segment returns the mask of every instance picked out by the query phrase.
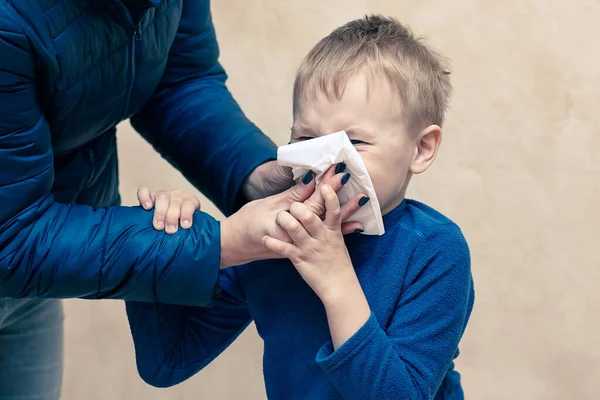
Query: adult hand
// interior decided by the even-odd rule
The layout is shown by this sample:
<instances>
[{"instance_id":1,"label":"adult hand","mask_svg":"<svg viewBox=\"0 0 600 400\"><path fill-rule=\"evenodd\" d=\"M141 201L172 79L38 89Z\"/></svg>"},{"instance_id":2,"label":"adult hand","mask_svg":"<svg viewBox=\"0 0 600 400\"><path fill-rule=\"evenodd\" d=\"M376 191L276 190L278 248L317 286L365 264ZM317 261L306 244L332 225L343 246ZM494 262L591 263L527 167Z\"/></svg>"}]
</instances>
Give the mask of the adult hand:
<instances>
[{"instance_id":1,"label":"adult hand","mask_svg":"<svg viewBox=\"0 0 600 400\"><path fill-rule=\"evenodd\" d=\"M247 177L242 186L242 190L245 198L251 201L267 197L285 191L294 185L291 168L281 166L275 161L269 161L259 166Z\"/></svg>"},{"instance_id":2,"label":"adult hand","mask_svg":"<svg viewBox=\"0 0 600 400\"><path fill-rule=\"evenodd\" d=\"M290 243L292 242L291 238L276 222L276 217L279 212L289 210L293 203L298 202L304 203L313 213L323 216L325 212L325 203L321 191L315 191L315 185L314 174L308 173L301 182L282 193L248 203L236 213L225 220L221 224L221 268L262 259L281 258L281 256L267 249L262 240L265 235ZM362 228L361 224L355 221L349 221L350 217L360 208L359 201L365 195L359 194L346 203L340 208L341 218L344 223L341 230L345 234ZM347 181L351 178L350 174L343 173L339 165L331 167L323 177L321 184L328 184L337 193Z\"/></svg>"}]
</instances>

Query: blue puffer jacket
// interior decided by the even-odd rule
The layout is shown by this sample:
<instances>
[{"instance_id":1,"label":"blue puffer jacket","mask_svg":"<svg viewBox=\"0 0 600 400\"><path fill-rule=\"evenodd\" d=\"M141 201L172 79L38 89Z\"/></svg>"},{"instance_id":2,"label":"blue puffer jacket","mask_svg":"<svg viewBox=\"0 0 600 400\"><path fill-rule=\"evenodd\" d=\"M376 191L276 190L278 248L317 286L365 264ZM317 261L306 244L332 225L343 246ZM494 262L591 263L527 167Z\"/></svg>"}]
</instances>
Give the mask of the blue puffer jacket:
<instances>
[{"instance_id":1,"label":"blue puffer jacket","mask_svg":"<svg viewBox=\"0 0 600 400\"><path fill-rule=\"evenodd\" d=\"M151 228L152 213L137 207L119 207L118 179L115 125L130 117L133 127L227 215L234 211L238 192L245 177L258 165L275 157L276 146L248 121L225 87L226 74L218 62L218 50L207 0L0 0L0 297L110 298L192 305L209 304L216 286L220 252L219 222L204 213L196 213L193 228L170 236Z\"/></svg>"}]
</instances>

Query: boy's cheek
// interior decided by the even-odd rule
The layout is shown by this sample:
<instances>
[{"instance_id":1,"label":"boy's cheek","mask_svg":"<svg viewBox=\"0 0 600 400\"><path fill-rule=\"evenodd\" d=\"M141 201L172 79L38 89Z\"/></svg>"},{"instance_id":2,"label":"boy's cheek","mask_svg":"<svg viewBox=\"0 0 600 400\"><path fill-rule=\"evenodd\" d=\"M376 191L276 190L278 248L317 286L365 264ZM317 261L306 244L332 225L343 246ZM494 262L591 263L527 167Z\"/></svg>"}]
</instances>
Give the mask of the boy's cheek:
<instances>
[{"instance_id":1,"label":"boy's cheek","mask_svg":"<svg viewBox=\"0 0 600 400\"><path fill-rule=\"evenodd\" d=\"M358 151L364 163L368 173L374 185L376 180L377 182L381 173L380 168L376 160L373 159L377 157L375 157L370 153L366 151Z\"/></svg>"},{"instance_id":2,"label":"boy's cheek","mask_svg":"<svg viewBox=\"0 0 600 400\"><path fill-rule=\"evenodd\" d=\"M385 202L389 196L388 192L391 187L396 187L398 184L397 179L398 181L398 176L394 170L388 171L378 167L370 167L367 163L367 169L373 185L376 194L380 204L386 203Z\"/></svg>"}]
</instances>

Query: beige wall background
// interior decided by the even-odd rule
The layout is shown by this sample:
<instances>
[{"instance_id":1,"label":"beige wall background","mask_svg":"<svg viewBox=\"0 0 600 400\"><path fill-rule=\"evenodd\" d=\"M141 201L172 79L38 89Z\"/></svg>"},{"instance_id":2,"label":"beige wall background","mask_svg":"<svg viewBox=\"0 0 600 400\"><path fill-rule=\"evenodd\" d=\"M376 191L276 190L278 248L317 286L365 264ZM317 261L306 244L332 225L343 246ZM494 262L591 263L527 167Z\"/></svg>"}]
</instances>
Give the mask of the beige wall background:
<instances>
[{"instance_id":1,"label":"beige wall background","mask_svg":"<svg viewBox=\"0 0 600 400\"><path fill-rule=\"evenodd\" d=\"M470 242L476 288L476 305L457 360L468 399L600 399L600 299L597 288L600 281L600 202L600 132L597 109L600 98L600 3L595 0L468 1L306 0L301 2L277 0L217 0L212 9L222 52L222 61L230 75L229 86L249 117L279 144L286 144L291 123L291 89L296 66L311 46L337 26L367 13L378 12L396 17L430 39L430 43L453 59L455 93L440 155L432 169L414 180L408 194L437 208L459 223ZM225 354L197 376L174 388L161 390L145 385L136 373L133 350L122 302L67 301L66 306L66 366L63 400L129 399L265 399L261 368L262 344L252 326ZM124 204L134 204L137 186L192 189L181 176L157 156L125 123L119 131L122 189ZM220 218L216 209L205 200L203 209Z\"/></svg>"}]
</instances>

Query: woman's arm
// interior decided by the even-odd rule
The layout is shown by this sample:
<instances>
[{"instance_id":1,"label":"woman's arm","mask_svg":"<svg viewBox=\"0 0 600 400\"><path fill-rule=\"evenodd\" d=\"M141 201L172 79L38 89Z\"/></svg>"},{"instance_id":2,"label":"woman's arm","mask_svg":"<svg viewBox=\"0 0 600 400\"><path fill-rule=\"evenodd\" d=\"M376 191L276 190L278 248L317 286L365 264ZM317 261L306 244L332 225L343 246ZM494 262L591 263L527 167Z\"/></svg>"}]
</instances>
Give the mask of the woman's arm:
<instances>
[{"instance_id":1,"label":"woman's arm","mask_svg":"<svg viewBox=\"0 0 600 400\"><path fill-rule=\"evenodd\" d=\"M220 272L221 290L210 307L194 307L134 302L127 302L127 314L134 343L138 371L144 382L157 387L167 387L175 385L196 374L224 351L244 330L252 319L234 267Z\"/></svg>"},{"instance_id":2,"label":"woman's arm","mask_svg":"<svg viewBox=\"0 0 600 400\"><path fill-rule=\"evenodd\" d=\"M9 2L0 2L0 297L93 298L112 298L192 305L207 305L212 298L220 261L220 230L218 222L206 214L196 213L192 229L171 236L154 230L151 222L152 214L139 208L118 207L94 210L84 205L66 205L55 203L50 192L54 177L53 154L49 127L37 100L35 52Z\"/></svg>"},{"instance_id":3,"label":"woman's arm","mask_svg":"<svg viewBox=\"0 0 600 400\"><path fill-rule=\"evenodd\" d=\"M236 198L246 177L258 166L270 160L276 160L276 145L248 120L226 87L226 73L218 61L219 51L210 13L210 2L206 0L184 0L181 19L162 80L153 97L139 113L131 118L132 126L164 157L204 194L226 215L232 214L241 204ZM289 188L291 181L280 189Z\"/></svg>"}]
</instances>

